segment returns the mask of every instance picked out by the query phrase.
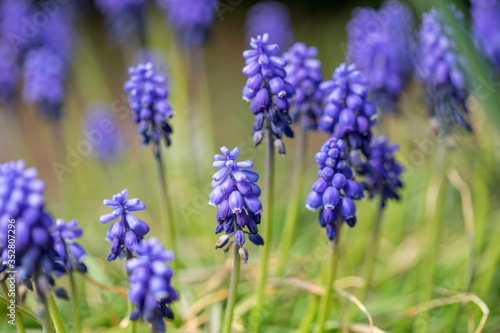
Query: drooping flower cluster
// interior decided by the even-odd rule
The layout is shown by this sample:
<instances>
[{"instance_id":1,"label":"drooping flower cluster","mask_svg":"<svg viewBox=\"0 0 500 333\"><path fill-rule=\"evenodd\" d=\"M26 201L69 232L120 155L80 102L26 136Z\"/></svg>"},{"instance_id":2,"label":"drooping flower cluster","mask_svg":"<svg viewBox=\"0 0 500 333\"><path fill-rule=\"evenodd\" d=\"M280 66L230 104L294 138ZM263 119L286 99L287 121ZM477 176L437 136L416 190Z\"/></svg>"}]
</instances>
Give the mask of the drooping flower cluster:
<instances>
[{"instance_id":1,"label":"drooping flower cluster","mask_svg":"<svg viewBox=\"0 0 500 333\"><path fill-rule=\"evenodd\" d=\"M462 69L464 65L464 58L457 54L455 42L453 38L451 29L445 23L442 13L435 9L424 14L419 36L419 53L418 76L426 91L426 102L429 112L438 128L443 135L449 135L454 127L459 126L471 131L467 118L468 110L466 104L467 93L466 80Z\"/></svg>"},{"instance_id":2,"label":"drooping flower cluster","mask_svg":"<svg viewBox=\"0 0 500 333\"><path fill-rule=\"evenodd\" d=\"M269 43L273 44L277 44L283 49L290 47L294 40L294 34L289 11L285 4L275 1L262 1L251 7L247 13L245 26L246 28L246 37L249 41L252 37L269 33Z\"/></svg>"},{"instance_id":3,"label":"drooping flower cluster","mask_svg":"<svg viewBox=\"0 0 500 333\"><path fill-rule=\"evenodd\" d=\"M173 319L174 315L168 305L178 299L177 292L171 285L172 278L174 274L173 270L164 263L173 261L175 254L171 251L165 250L163 245L154 237L148 240L144 240L136 246L136 252L139 256L127 260L126 265L127 271L130 273L129 280L130 285L128 295L128 299L136 306L132 312L130 319L134 321L142 318L153 325L157 332L165 332L165 328L164 318Z\"/></svg>"},{"instance_id":4,"label":"drooping flower cluster","mask_svg":"<svg viewBox=\"0 0 500 333\"><path fill-rule=\"evenodd\" d=\"M239 149L235 148L230 152L228 148L222 146L221 151L224 155L216 154L214 157L213 167L219 169L213 176L213 180L211 185L213 189L209 196L209 204L219 208L216 215L218 224L215 230L216 234L223 231L228 235L234 235L236 244L241 248L245 242L245 233L247 233L250 241L256 245L263 245L264 241L258 233L258 224L260 224L261 217L262 205L259 199L261 192L260 188L255 184L259 180L259 175L255 172L250 170L253 166L253 162L248 160L235 162L239 154ZM215 248L225 247L229 241L229 236L223 235L218 242Z\"/></svg>"},{"instance_id":5,"label":"drooping flower cluster","mask_svg":"<svg viewBox=\"0 0 500 333\"><path fill-rule=\"evenodd\" d=\"M45 212L44 190L45 183L37 178L37 171L34 167L26 169L24 161L20 160L0 164L0 251L2 255L1 271L8 270L17 272L17 279L19 283L25 282L29 284L28 279L35 278L35 282L47 292L50 286L54 284L52 273L63 273L65 269L57 260L57 254L54 250L54 239L51 234L55 223L50 215ZM9 249L15 251L15 258L10 257Z\"/></svg>"},{"instance_id":6,"label":"drooping flower cluster","mask_svg":"<svg viewBox=\"0 0 500 333\"><path fill-rule=\"evenodd\" d=\"M137 198L127 199L128 191L126 189L113 196L111 200L105 199L102 205L111 207L114 211L100 216L100 222L105 224L118 219L118 221L114 222L109 228L106 235L106 240L111 243L111 251L108 257L108 261L114 260L118 257L123 258L127 252L132 253L136 252L137 245L149 231L149 226L144 222L136 217L132 212L145 210L146 205Z\"/></svg>"},{"instance_id":7,"label":"drooping flower cluster","mask_svg":"<svg viewBox=\"0 0 500 333\"><path fill-rule=\"evenodd\" d=\"M184 44L190 47L203 45L210 33L210 29L216 17L218 9L218 0L156 0L157 4L165 13L168 17L168 21L176 32L180 41Z\"/></svg>"},{"instance_id":8,"label":"drooping flower cluster","mask_svg":"<svg viewBox=\"0 0 500 333\"><path fill-rule=\"evenodd\" d=\"M124 89L129 95L130 108L134 111L134 120L138 125L138 131L142 138L141 142L143 146L148 145L151 141L154 145L154 153L156 157L159 153L159 144L162 137L168 147L171 143L170 136L172 129L168 122L173 115L173 111L169 103L166 99L168 95L168 90L165 84L166 80L165 77L156 73L152 63L146 63L129 68L130 79L124 85Z\"/></svg>"},{"instance_id":9,"label":"drooping flower cluster","mask_svg":"<svg viewBox=\"0 0 500 333\"><path fill-rule=\"evenodd\" d=\"M319 224L326 229L327 236L331 241L335 236L338 228L340 227L339 222L345 222L352 227L356 224L356 208L353 200L358 200L364 197L363 191L363 187L353 179L353 173L349 165L346 160L346 145L344 141L333 137L325 142L318 153L315 155L315 159L318 164L319 169L318 174L319 178L312 184L312 190L309 194L306 201L306 207L313 211L320 208L319 217Z\"/></svg>"},{"instance_id":10,"label":"drooping flower cluster","mask_svg":"<svg viewBox=\"0 0 500 333\"><path fill-rule=\"evenodd\" d=\"M471 25L471 29L478 43L480 49L486 58L500 71L500 2L496 0L471 0L471 16L472 20Z\"/></svg>"},{"instance_id":11,"label":"drooping flower cluster","mask_svg":"<svg viewBox=\"0 0 500 333\"><path fill-rule=\"evenodd\" d=\"M97 104L89 107L87 113L85 124L84 136L88 140L92 142L94 149L92 151L95 157L102 161L106 161L107 162L116 160L123 154L124 148L124 143L122 135L121 128L116 116L108 107L103 104Z\"/></svg>"},{"instance_id":12,"label":"drooping flower cluster","mask_svg":"<svg viewBox=\"0 0 500 333\"><path fill-rule=\"evenodd\" d=\"M286 74L285 68L286 62L283 58L278 56L280 47L276 44L269 44L269 34L266 33L251 39L250 46L253 48L243 52L246 66L243 68L243 72L248 78L243 90L243 99L247 101L251 101L250 108L255 116L255 120L253 130L253 141L255 145L259 144L263 138L263 134L262 130L264 125L270 127L276 149L280 154L285 155L285 147L281 138L283 133L288 137L293 137L293 132L290 127L291 118L288 112L290 105L289 100L294 94L294 86L285 80ZM267 124L263 124L265 119L267 119Z\"/></svg>"},{"instance_id":13,"label":"drooping flower cluster","mask_svg":"<svg viewBox=\"0 0 500 333\"><path fill-rule=\"evenodd\" d=\"M67 223L63 219L58 219L52 233L54 240L54 248L58 255L57 260L63 264L67 271L73 271L74 268L81 272L87 272L87 268L83 262L87 255L83 247L75 241L76 238L80 238L83 234L83 230L78 227L78 223L76 220L72 220ZM57 271L54 275L59 276L61 275Z\"/></svg>"},{"instance_id":14,"label":"drooping flower cluster","mask_svg":"<svg viewBox=\"0 0 500 333\"><path fill-rule=\"evenodd\" d=\"M360 149L364 155L369 156L370 152L370 143L372 135L371 128L375 124L377 115L375 106L367 100L367 80L356 67L354 64L349 65L342 63L334 72L332 80L321 83L320 88L324 94L324 100L325 106L323 115L319 121L318 128L323 131L330 133L333 137L345 140L349 144L351 149Z\"/></svg>"},{"instance_id":15,"label":"drooping flower cluster","mask_svg":"<svg viewBox=\"0 0 500 333\"><path fill-rule=\"evenodd\" d=\"M395 111L398 98L413 71L413 61L411 52L413 20L411 9L406 5L398 1L391 0L385 3L378 11L372 8L358 8L353 11L351 21L347 24L348 40L348 58L355 64L368 80L368 86L370 93L370 98L383 111Z\"/></svg>"},{"instance_id":16,"label":"drooping flower cluster","mask_svg":"<svg viewBox=\"0 0 500 333\"><path fill-rule=\"evenodd\" d=\"M315 58L318 52L316 47L307 47L304 43L296 42L288 51L283 53L283 58L288 62L285 68L287 75L287 81L291 83L295 88L295 94L291 101L291 106L290 110L293 122L300 121L302 126L305 130L313 130L317 129L317 123L323 112L322 104L323 94L319 87L323 79L323 75L321 69L322 65L320 61Z\"/></svg>"},{"instance_id":17,"label":"drooping flower cluster","mask_svg":"<svg viewBox=\"0 0 500 333\"><path fill-rule=\"evenodd\" d=\"M384 207L388 199L399 200L400 196L398 192L403 186L401 179L403 168L397 161L394 154L399 149L399 145L395 143L391 144L386 136L374 137L371 146L371 156L363 163L359 155L356 151L350 152L350 161L358 174L365 176L365 178L361 183L368 192L371 199L375 195L381 196L381 207Z\"/></svg>"}]
</instances>

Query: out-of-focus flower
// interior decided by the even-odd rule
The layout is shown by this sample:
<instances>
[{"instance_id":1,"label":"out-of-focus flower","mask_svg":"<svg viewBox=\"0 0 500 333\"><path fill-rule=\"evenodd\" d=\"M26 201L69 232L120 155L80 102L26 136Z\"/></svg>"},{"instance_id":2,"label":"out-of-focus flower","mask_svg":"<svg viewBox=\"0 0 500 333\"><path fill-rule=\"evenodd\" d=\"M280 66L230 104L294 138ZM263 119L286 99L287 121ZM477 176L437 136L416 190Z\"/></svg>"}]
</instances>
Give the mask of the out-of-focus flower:
<instances>
[{"instance_id":1,"label":"out-of-focus flower","mask_svg":"<svg viewBox=\"0 0 500 333\"><path fill-rule=\"evenodd\" d=\"M467 93L466 80L463 70L465 59L456 52L456 45L450 28L444 21L442 13L435 9L424 14L419 36L418 78L425 87L427 107L437 127L443 135L449 135L453 128L459 126L471 131L467 116L468 110L466 104ZM459 11L454 14L460 15Z\"/></svg>"},{"instance_id":2,"label":"out-of-focus flower","mask_svg":"<svg viewBox=\"0 0 500 333\"><path fill-rule=\"evenodd\" d=\"M355 64L368 80L368 86L370 93L370 98L382 111L395 111L398 98L413 71L413 62L411 51L413 29L413 19L411 9L406 5L398 1L387 1L378 11L372 8L357 8L353 11L351 19L347 26L348 38L348 57Z\"/></svg>"},{"instance_id":3,"label":"out-of-focus flower","mask_svg":"<svg viewBox=\"0 0 500 333\"><path fill-rule=\"evenodd\" d=\"M87 272L87 268L83 262L87 255L83 247L79 243L75 241L76 238L80 238L83 234L83 230L78 228L78 223L76 220L72 220L67 223L63 219L58 219L52 233L54 240L54 248L58 255L57 260L63 264L66 267L67 271L73 271L74 268L81 272ZM58 276L63 275L56 272L55 275Z\"/></svg>"},{"instance_id":4,"label":"out-of-focus flower","mask_svg":"<svg viewBox=\"0 0 500 333\"><path fill-rule=\"evenodd\" d=\"M174 252L164 249L163 245L154 236L151 239L142 241L136 248L138 256L127 260L126 265L127 271L130 273L129 280L130 285L128 295L129 301L136 305L131 314L130 319L135 321L141 318L153 325L157 332L165 332L165 328L164 318L173 319L174 315L168 304L177 300L178 296L176 290L171 286L172 278L175 272L164 262L171 262L174 258Z\"/></svg>"},{"instance_id":5,"label":"out-of-focus flower","mask_svg":"<svg viewBox=\"0 0 500 333\"><path fill-rule=\"evenodd\" d=\"M157 4L164 12L173 28L176 32L180 41L184 44L190 47L202 45L206 40L210 32L210 29L215 19L218 8L218 0L156 0Z\"/></svg>"},{"instance_id":6,"label":"out-of-focus flower","mask_svg":"<svg viewBox=\"0 0 500 333\"><path fill-rule=\"evenodd\" d=\"M20 74L20 69L17 60L16 54L13 50L9 43L4 39L0 39L0 101L8 103L12 103L16 88L19 82Z\"/></svg>"},{"instance_id":7,"label":"out-of-focus flower","mask_svg":"<svg viewBox=\"0 0 500 333\"><path fill-rule=\"evenodd\" d=\"M364 197L363 191L363 187L353 179L353 173L346 160L346 145L343 140L332 137L325 142L318 153L315 155L315 159L318 164L319 169L318 174L319 178L312 184L312 190L309 194L306 201L306 207L313 211L320 208L319 217L319 222L322 227L326 228L327 237L331 240L336 236L336 231L339 227L338 222L345 222L352 227L356 224L356 208L353 200L358 200Z\"/></svg>"},{"instance_id":8,"label":"out-of-focus flower","mask_svg":"<svg viewBox=\"0 0 500 333\"><path fill-rule=\"evenodd\" d=\"M0 2L0 32L2 36L8 43L14 53L21 55L23 54L36 43L38 35L38 30L32 23L33 16L37 11L30 0L5 0Z\"/></svg>"},{"instance_id":9,"label":"out-of-focus flower","mask_svg":"<svg viewBox=\"0 0 500 333\"><path fill-rule=\"evenodd\" d=\"M275 1L264 1L256 4L249 9L246 19L246 36L248 41L255 36L262 35L265 33L269 33L269 44L278 44L283 49L287 49L294 41L294 34L289 12L286 6L282 3Z\"/></svg>"},{"instance_id":10,"label":"out-of-focus flower","mask_svg":"<svg viewBox=\"0 0 500 333\"><path fill-rule=\"evenodd\" d=\"M96 104L88 108L85 124L84 134L87 140L91 142L93 146L93 153L99 160L107 162L117 160L123 154L124 148L124 143L120 126L120 124L116 116L108 107L103 104Z\"/></svg>"},{"instance_id":11,"label":"out-of-focus flower","mask_svg":"<svg viewBox=\"0 0 500 333\"><path fill-rule=\"evenodd\" d=\"M471 0L471 19L472 17L471 28L473 33L478 43L481 50L487 59L491 61L498 71L500 71L500 1L496 0Z\"/></svg>"},{"instance_id":12,"label":"out-of-focus flower","mask_svg":"<svg viewBox=\"0 0 500 333\"><path fill-rule=\"evenodd\" d=\"M261 192L260 188L255 184L259 180L259 175L255 172L250 170L253 166L253 162L248 160L235 162L239 154L239 148L234 148L231 152L227 147L222 147L221 151L223 155L217 154L214 157L213 167L219 170L213 176L211 185L213 189L209 196L209 204L219 208L216 217L218 224L215 230L216 234L223 231L227 234L222 236L216 244L216 248L221 248L227 245L229 241L229 236L234 235L235 242L237 246L242 247L246 240L245 233L247 233L250 241L256 245L263 245L264 241L258 233L258 224L260 224L261 217L262 205L259 199Z\"/></svg>"},{"instance_id":13,"label":"out-of-focus flower","mask_svg":"<svg viewBox=\"0 0 500 333\"><path fill-rule=\"evenodd\" d=\"M149 226L144 222L138 219L132 212L145 210L146 205L137 198L127 199L128 191L126 189L113 196L111 200L105 199L103 205L111 207L114 211L100 216L100 222L106 224L117 219L109 228L106 235L106 240L111 243L111 251L108 257L108 261L114 260L118 257L122 258L126 254L127 250L131 253L135 253L138 244L149 231Z\"/></svg>"},{"instance_id":14,"label":"out-of-focus flower","mask_svg":"<svg viewBox=\"0 0 500 333\"><path fill-rule=\"evenodd\" d=\"M399 200L400 196L398 192L403 186L401 179L403 171L402 165L397 162L394 154L399 148L399 144L390 144L386 136L374 137L371 146L372 155L364 162L362 162L359 154L355 151L350 152L350 160L357 173L366 177L362 182L363 187L368 191L370 198L377 195L381 197L381 204L383 208L389 199Z\"/></svg>"},{"instance_id":15,"label":"out-of-focus flower","mask_svg":"<svg viewBox=\"0 0 500 333\"><path fill-rule=\"evenodd\" d=\"M242 71L248 78L242 92L244 100L251 102L250 107L255 116L255 120L253 130L253 141L255 145L259 144L263 138L263 134L262 130L264 125L270 126L273 135L272 139L277 150L281 155L285 155L285 148L282 138L282 133L289 137L293 137L293 132L290 127L291 118L288 112L290 106L289 99L294 95L295 90L294 86L285 80L286 74L285 68L286 60L278 56L279 48L278 44L269 44L269 35L265 34L251 39L250 46L253 48L242 52L245 59L245 66ZM267 118L267 124L264 123Z\"/></svg>"},{"instance_id":16,"label":"out-of-focus flower","mask_svg":"<svg viewBox=\"0 0 500 333\"><path fill-rule=\"evenodd\" d=\"M159 152L159 145L161 138L164 138L166 145L171 145L170 136L172 129L168 122L173 115L173 111L169 103L166 99L168 95L168 90L165 84L166 80L164 76L156 73L152 63L138 65L129 69L130 78L124 85L124 89L129 95L130 108L134 111L134 120L138 125L138 131L142 138L141 142L143 146L153 142L155 146L154 154L157 156Z\"/></svg>"},{"instance_id":17,"label":"out-of-focus flower","mask_svg":"<svg viewBox=\"0 0 500 333\"><path fill-rule=\"evenodd\" d=\"M288 62L285 68L287 75L287 81L291 83L295 88L295 94L291 101L291 106L290 110L293 122L301 122L302 127L306 130L313 130L317 129L317 123L323 112L322 104L323 94L319 87L323 79L323 75L321 69L322 65L320 61L315 58L318 52L315 47L307 47L304 43L296 42L288 51L283 53L283 58Z\"/></svg>"},{"instance_id":18,"label":"out-of-focus flower","mask_svg":"<svg viewBox=\"0 0 500 333\"><path fill-rule=\"evenodd\" d=\"M318 128L323 131L330 133L336 138L342 139L349 143L351 149L360 149L366 157L370 155L370 143L372 135L371 128L375 124L377 115L375 106L367 100L367 80L357 68L354 64L348 65L344 63L337 67L333 75L333 79L325 82L321 83L320 88L324 94L325 109L323 114L319 121Z\"/></svg>"}]
</instances>

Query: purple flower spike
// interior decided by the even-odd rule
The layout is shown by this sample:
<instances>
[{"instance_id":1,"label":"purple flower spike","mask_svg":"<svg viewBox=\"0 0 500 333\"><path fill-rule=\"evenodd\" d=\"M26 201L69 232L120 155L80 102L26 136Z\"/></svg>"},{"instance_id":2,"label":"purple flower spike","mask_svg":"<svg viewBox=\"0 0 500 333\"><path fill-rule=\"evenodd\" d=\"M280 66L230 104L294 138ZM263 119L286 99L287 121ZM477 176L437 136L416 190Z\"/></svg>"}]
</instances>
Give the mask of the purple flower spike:
<instances>
[{"instance_id":1,"label":"purple flower spike","mask_svg":"<svg viewBox=\"0 0 500 333\"><path fill-rule=\"evenodd\" d=\"M174 315L169 305L178 299L177 291L171 285L172 279L174 272L165 262L170 262L174 259L174 255L172 251L165 250L163 244L159 243L158 238L152 237L151 239L142 241L136 245L136 252L138 256L127 260L126 267L129 274L129 286L128 299L136 305L129 319L135 321L142 317L147 322L151 323L158 332L165 332L165 324L164 319L173 319Z\"/></svg>"},{"instance_id":2,"label":"purple flower spike","mask_svg":"<svg viewBox=\"0 0 500 333\"><path fill-rule=\"evenodd\" d=\"M351 227L356 223L355 210L355 206L352 199L359 200L364 197L363 192L363 187L356 182L353 178L353 173L346 160L346 146L344 141L332 137L323 144L319 153L315 156L319 169L318 174L319 178L312 184L312 190L309 194L306 200L306 207L313 211L319 208L319 222L322 227L326 228L327 237L331 240L336 236L336 228L340 226L337 224L345 221Z\"/></svg>"},{"instance_id":3,"label":"purple flower spike","mask_svg":"<svg viewBox=\"0 0 500 333\"><path fill-rule=\"evenodd\" d=\"M87 256L86 252L80 244L74 241L76 238L80 238L84 232L78 228L78 223L76 220L72 220L67 223L63 219L58 219L52 233L54 240L54 250L58 253L57 261L64 265L67 271L73 271L74 268L79 271L84 273L87 272L87 267L82 262ZM61 272L55 272L55 276L62 276Z\"/></svg>"},{"instance_id":4,"label":"purple flower spike","mask_svg":"<svg viewBox=\"0 0 500 333\"><path fill-rule=\"evenodd\" d=\"M128 193L127 189L113 196L112 200L104 200L104 206L110 205L114 209L112 213L102 215L100 218L101 223L108 223L114 220L119 219L109 227L106 237L106 240L111 243L111 252L108 257L108 261L114 260L118 257L122 258L126 253L127 249L131 253L136 253L136 246L149 231L149 226L144 222L140 220L129 211L140 211L145 209L145 204L136 198L127 200Z\"/></svg>"},{"instance_id":5,"label":"purple flower spike","mask_svg":"<svg viewBox=\"0 0 500 333\"><path fill-rule=\"evenodd\" d=\"M218 224L215 230L216 234L223 231L227 234L222 236L216 246L218 248L224 247L230 241L227 235L235 237L236 245L242 247L245 241L245 233L249 234L249 240L256 245L263 245L263 240L258 234L258 228L257 226L260 222L260 214L262 211L262 205L258 197L260 194L260 189L255 183L259 179L259 175L255 172L247 169L253 168L253 162L248 160L236 162L240 149L236 148L231 151L225 147L221 148L222 155L218 154L214 156L213 168L220 169L213 174L212 191L209 197L209 204L219 207L216 217Z\"/></svg>"},{"instance_id":6,"label":"purple flower spike","mask_svg":"<svg viewBox=\"0 0 500 333\"><path fill-rule=\"evenodd\" d=\"M251 102L250 109L255 116L255 120L253 130L253 141L256 146L260 143L263 137L263 127L266 126L272 131L272 139L278 152L282 155L285 155L285 147L281 138L283 134L288 137L293 137L293 132L289 125L292 121L288 112L290 105L289 101L295 92L295 87L285 80L287 74L285 70L286 60L278 56L279 48L277 44L269 44L269 34L265 33L251 39L250 44L252 48L243 52L243 56L245 60L245 66L242 71L248 78L245 86L243 90L243 99Z\"/></svg>"}]
</instances>

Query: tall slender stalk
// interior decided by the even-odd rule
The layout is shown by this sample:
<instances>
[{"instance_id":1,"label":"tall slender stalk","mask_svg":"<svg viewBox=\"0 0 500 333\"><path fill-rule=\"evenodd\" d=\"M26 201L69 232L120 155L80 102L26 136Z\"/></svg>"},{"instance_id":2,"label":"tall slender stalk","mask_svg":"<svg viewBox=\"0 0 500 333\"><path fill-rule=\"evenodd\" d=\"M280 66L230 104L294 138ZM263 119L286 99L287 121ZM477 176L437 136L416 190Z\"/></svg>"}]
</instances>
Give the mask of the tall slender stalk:
<instances>
[{"instance_id":1,"label":"tall slender stalk","mask_svg":"<svg viewBox=\"0 0 500 333\"><path fill-rule=\"evenodd\" d=\"M283 228L283 233L280 242L280 249L277 272L276 276L282 276L284 273L286 268L290 250L297 225L300 208L304 206L300 204L301 193L303 181L303 177L305 166L305 161L304 157L306 146L306 130L300 127L293 176L293 183L290 196L290 200L288 206L285 221Z\"/></svg>"},{"instance_id":2,"label":"tall slender stalk","mask_svg":"<svg viewBox=\"0 0 500 333\"><path fill-rule=\"evenodd\" d=\"M238 247L235 242L233 245L234 249L233 254L233 264L231 274L229 292L227 302L225 315L222 330L223 333L230 333L231 331L232 322L233 314L236 300L238 281L239 283L240 260L241 262L238 251ZM240 229L235 219L234 224L236 232Z\"/></svg>"},{"instance_id":3,"label":"tall slender stalk","mask_svg":"<svg viewBox=\"0 0 500 333\"><path fill-rule=\"evenodd\" d=\"M55 328L56 333L66 333L65 329L64 324L59 311L53 296L51 292L48 292L46 296L48 307L49 313Z\"/></svg>"},{"instance_id":4,"label":"tall slender stalk","mask_svg":"<svg viewBox=\"0 0 500 333\"><path fill-rule=\"evenodd\" d=\"M18 294L16 290L15 297L15 319L16 326L18 333L25 333L24 323L23 318L21 313L18 309ZM5 297L7 301L7 305L11 304L9 299L8 298L8 289L6 284L6 280L5 280L0 283L0 288Z\"/></svg>"},{"instance_id":5,"label":"tall slender stalk","mask_svg":"<svg viewBox=\"0 0 500 333\"><path fill-rule=\"evenodd\" d=\"M318 312L319 303L321 298L319 295L310 295L309 303L305 315L304 315L299 327L299 333L308 333L315 319ZM320 278L319 285L324 285L327 275L327 266L323 265L323 269L322 269Z\"/></svg>"},{"instance_id":6,"label":"tall slender stalk","mask_svg":"<svg viewBox=\"0 0 500 333\"><path fill-rule=\"evenodd\" d=\"M320 333L324 332L324 325L328 316L330 311L332 291L333 289L333 283L336 276L339 257L339 244L341 224L341 218L339 217L335 224L336 230L336 234L335 238L331 242L331 250L329 254L327 265L327 277L324 286L325 292L321 299L318 314L318 319L316 325L316 332Z\"/></svg>"},{"instance_id":7,"label":"tall slender stalk","mask_svg":"<svg viewBox=\"0 0 500 333\"><path fill-rule=\"evenodd\" d=\"M268 260L270 251L272 228L273 210L274 188L275 149L272 137L272 132L270 123L268 121L265 131L265 143L266 151L265 155L264 190L265 205L263 227L263 231L264 245L261 251L261 270L258 279L256 291L256 303L251 318L255 319L254 325L255 331L259 332L264 316L262 312L262 305L267 276Z\"/></svg>"},{"instance_id":8,"label":"tall slender stalk","mask_svg":"<svg viewBox=\"0 0 500 333\"><path fill-rule=\"evenodd\" d=\"M76 332L80 333L82 329L81 321L81 317L79 309L79 298L78 293L75 282L74 275L72 271L69 271L68 274L70 285L70 287L72 298L75 326Z\"/></svg>"}]
</instances>

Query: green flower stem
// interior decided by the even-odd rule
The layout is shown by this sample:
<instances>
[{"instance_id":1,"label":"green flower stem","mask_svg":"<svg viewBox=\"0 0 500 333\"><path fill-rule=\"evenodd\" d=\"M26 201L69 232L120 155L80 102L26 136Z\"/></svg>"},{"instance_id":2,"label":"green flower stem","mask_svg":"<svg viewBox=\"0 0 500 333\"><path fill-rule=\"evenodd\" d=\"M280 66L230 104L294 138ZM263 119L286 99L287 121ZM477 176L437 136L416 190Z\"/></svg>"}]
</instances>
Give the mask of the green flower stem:
<instances>
[{"instance_id":1,"label":"green flower stem","mask_svg":"<svg viewBox=\"0 0 500 333\"><path fill-rule=\"evenodd\" d=\"M16 305L16 310L18 313L23 315L28 318L32 320L36 323L42 325L41 321L37 317L36 315L30 312L30 311L19 305ZM7 298L3 296L0 296L0 302L1 302L7 305L10 305L10 300ZM16 322L18 318L16 314Z\"/></svg>"},{"instance_id":2,"label":"green flower stem","mask_svg":"<svg viewBox=\"0 0 500 333\"><path fill-rule=\"evenodd\" d=\"M52 320L53 324L54 324L56 333L66 333L65 329L64 324L54 298L51 292L48 292L46 296L48 307L48 311Z\"/></svg>"},{"instance_id":3,"label":"green flower stem","mask_svg":"<svg viewBox=\"0 0 500 333\"><path fill-rule=\"evenodd\" d=\"M37 294L38 300L43 306L43 310L42 327L44 333L54 333L54 329L52 323L50 315L49 307L46 296L40 287L38 283L38 275L39 274L35 273L34 277L36 293Z\"/></svg>"},{"instance_id":4,"label":"green flower stem","mask_svg":"<svg viewBox=\"0 0 500 333\"><path fill-rule=\"evenodd\" d=\"M237 294L237 290L239 279L240 264L241 260L238 251L238 247L235 242L233 245L234 249L233 254L233 263L230 280L230 284L224 320L222 328L222 333L231 333L232 320L236 299ZM235 231L240 229L235 220L235 223L234 221Z\"/></svg>"},{"instance_id":5,"label":"green flower stem","mask_svg":"<svg viewBox=\"0 0 500 333\"><path fill-rule=\"evenodd\" d=\"M70 288L72 296L73 307L74 315L75 326L76 332L80 333L82 329L80 312L79 309L79 299L73 272L69 271L68 275L70 284Z\"/></svg>"},{"instance_id":6,"label":"green flower stem","mask_svg":"<svg viewBox=\"0 0 500 333\"><path fill-rule=\"evenodd\" d=\"M265 146L266 144L265 166L264 195L265 205L264 210L263 233L264 243L263 248L261 251L261 270L258 279L256 291L256 301L254 309L250 316L251 320L256 332L259 332L263 321L264 315L262 311L264 292L266 283L269 253L270 252L273 212L274 186L275 151L274 144L272 138L272 131L269 122L265 129Z\"/></svg>"},{"instance_id":7,"label":"green flower stem","mask_svg":"<svg viewBox=\"0 0 500 333\"><path fill-rule=\"evenodd\" d=\"M16 302L15 307L16 317L16 326L18 333L25 333L24 322L20 311L19 311L17 299L18 301L17 292L16 293ZM7 305L11 305L10 301L8 298L8 289L6 284L6 280L5 280L0 283L0 287L2 291L2 292L5 296L5 300L0 296L1 297L0 301L6 304Z\"/></svg>"},{"instance_id":8,"label":"green flower stem","mask_svg":"<svg viewBox=\"0 0 500 333\"><path fill-rule=\"evenodd\" d=\"M22 316L16 308L16 324L17 332L19 333L23 333L27 332L25 330L23 318Z\"/></svg>"},{"instance_id":9,"label":"green flower stem","mask_svg":"<svg viewBox=\"0 0 500 333\"><path fill-rule=\"evenodd\" d=\"M305 161L304 156L306 148L306 132L303 128L299 128L299 133L293 178L294 181L291 192L284 225L283 228L283 232L280 243L280 249L277 272L276 276L282 276L286 270L290 249L291 248L298 220L298 216L300 209L299 207L304 207L300 202L303 181L303 177L305 166Z\"/></svg>"},{"instance_id":10,"label":"green flower stem","mask_svg":"<svg viewBox=\"0 0 500 333\"><path fill-rule=\"evenodd\" d=\"M131 320L128 326L129 330L130 333L136 333L136 322ZM127 306L129 317L130 319L130 316L134 308L134 307L133 303L128 300L127 301ZM126 254L127 260L133 258L133 254L127 249L126 250ZM127 270L127 275L129 278L130 274Z\"/></svg>"},{"instance_id":11,"label":"green flower stem","mask_svg":"<svg viewBox=\"0 0 500 333\"><path fill-rule=\"evenodd\" d=\"M333 286L334 281L336 276L339 257L339 241L340 237L341 221L340 216L335 224L336 228L336 234L335 238L331 242L331 250L329 254L327 265L327 274L326 283L324 284L325 292L321 298L318 315L318 319L316 325L316 333L320 333L324 332L324 325L328 316L330 312L331 301Z\"/></svg>"}]
</instances>

